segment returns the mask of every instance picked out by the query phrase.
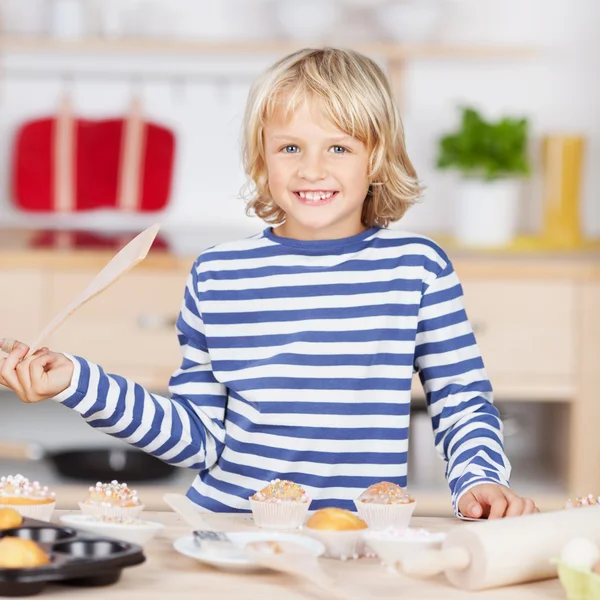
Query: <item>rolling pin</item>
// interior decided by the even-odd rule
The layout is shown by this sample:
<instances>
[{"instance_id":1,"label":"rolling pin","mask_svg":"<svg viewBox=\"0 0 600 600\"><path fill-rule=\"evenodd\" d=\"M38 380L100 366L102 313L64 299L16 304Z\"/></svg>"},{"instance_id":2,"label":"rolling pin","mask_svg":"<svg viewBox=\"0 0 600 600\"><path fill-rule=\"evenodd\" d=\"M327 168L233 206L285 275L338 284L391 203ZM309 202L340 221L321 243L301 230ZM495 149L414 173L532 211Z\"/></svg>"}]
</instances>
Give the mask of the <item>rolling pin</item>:
<instances>
[{"instance_id":1,"label":"rolling pin","mask_svg":"<svg viewBox=\"0 0 600 600\"><path fill-rule=\"evenodd\" d=\"M522 583L556 577L557 567L549 561L553 558L558 558L564 545L574 537L585 537L600 545L600 506L587 507L472 523L458 526L449 531L441 549L424 551L403 560L399 566L402 573L409 576L424 577L437 575L443 572L450 583L459 588L473 591Z\"/></svg>"}]
</instances>

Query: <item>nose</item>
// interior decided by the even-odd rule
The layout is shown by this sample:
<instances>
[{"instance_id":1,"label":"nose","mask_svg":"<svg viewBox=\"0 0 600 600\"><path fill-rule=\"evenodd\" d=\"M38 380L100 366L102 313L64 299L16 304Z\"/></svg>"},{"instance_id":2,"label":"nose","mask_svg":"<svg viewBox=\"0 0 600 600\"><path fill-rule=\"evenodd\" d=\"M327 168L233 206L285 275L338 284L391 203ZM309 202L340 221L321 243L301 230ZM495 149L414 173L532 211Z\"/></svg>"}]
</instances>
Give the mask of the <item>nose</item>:
<instances>
[{"instance_id":1,"label":"nose","mask_svg":"<svg viewBox=\"0 0 600 600\"><path fill-rule=\"evenodd\" d=\"M305 153L302 158L298 166L298 174L299 178L309 181L314 182L325 179L327 176L327 172L325 166L325 162L319 155L310 155L309 153Z\"/></svg>"}]
</instances>

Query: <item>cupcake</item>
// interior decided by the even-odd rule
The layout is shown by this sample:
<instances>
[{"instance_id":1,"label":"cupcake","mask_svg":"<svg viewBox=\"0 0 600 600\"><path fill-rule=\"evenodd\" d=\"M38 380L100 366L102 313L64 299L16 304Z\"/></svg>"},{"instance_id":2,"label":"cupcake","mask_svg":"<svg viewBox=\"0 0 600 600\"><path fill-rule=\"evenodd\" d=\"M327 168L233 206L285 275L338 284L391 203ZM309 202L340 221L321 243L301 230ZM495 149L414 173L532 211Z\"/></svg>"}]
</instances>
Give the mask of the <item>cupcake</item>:
<instances>
[{"instance_id":1,"label":"cupcake","mask_svg":"<svg viewBox=\"0 0 600 600\"><path fill-rule=\"evenodd\" d=\"M367 522L370 529L381 530L391 527L403 528L409 526L410 520L416 505L415 501L403 488L396 484L384 481L373 485L366 489L355 501L359 516Z\"/></svg>"},{"instance_id":2,"label":"cupcake","mask_svg":"<svg viewBox=\"0 0 600 600\"><path fill-rule=\"evenodd\" d=\"M364 533L368 525L359 517L347 510L331 507L318 510L308 519L303 527L303 532L323 543L326 549L324 557L335 558L343 560L351 558L357 558L364 554Z\"/></svg>"},{"instance_id":3,"label":"cupcake","mask_svg":"<svg viewBox=\"0 0 600 600\"><path fill-rule=\"evenodd\" d=\"M14 476L10 475L0 477L0 508L11 508L15 510L22 516L47 521L49 521L55 507L55 497L54 493L50 492L46 486L41 486L36 480L32 483L24 476L18 474Z\"/></svg>"},{"instance_id":4,"label":"cupcake","mask_svg":"<svg viewBox=\"0 0 600 600\"><path fill-rule=\"evenodd\" d=\"M139 500L136 490L132 490L124 483L113 480L111 483L105 483L97 482L95 486L90 486L88 495L84 501L79 503L80 508L83 513L97 517L129 518L134 519L138 517L145 507Z\"/></svg>"},{"instance_id":5,"label":"cupcake","mask_svg":"<svg viewBox=\"0 0 600 600\"><path fill-rule=\"evenodd\" d=\"M255 523L258 527L273 529L295 529L301 526L306 516L311 499L302 487L288 480L275 479L268 485L253 495L249 499Z\"/></svg>"}]
</instances>

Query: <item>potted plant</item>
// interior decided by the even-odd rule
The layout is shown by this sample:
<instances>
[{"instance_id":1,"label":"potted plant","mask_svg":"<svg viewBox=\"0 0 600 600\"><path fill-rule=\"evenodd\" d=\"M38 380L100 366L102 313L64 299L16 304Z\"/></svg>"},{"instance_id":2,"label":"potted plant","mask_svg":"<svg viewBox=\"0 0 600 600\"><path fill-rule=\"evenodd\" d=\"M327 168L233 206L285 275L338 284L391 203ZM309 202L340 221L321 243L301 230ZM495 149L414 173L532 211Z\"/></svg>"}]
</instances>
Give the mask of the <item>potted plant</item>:
<instances>
[{"instance_id":1,"label":"potted plant","mask_svg":"<svg viewBox=\"0 0 600 600\"><path fill-rule=\"evenodd\" d=\"M458 130L442 137L439 142L437 168L457 170L461 176L455 213L455 235L458 241L466 245L487 246L502 246L510 243L515 235L518 222L518 203L521 180L530 174L530 166L527 154L528 128L528 119L504 117L495 122L487 121L473 108L463 106L461 124Z\"/></svg>"}]
</instances>

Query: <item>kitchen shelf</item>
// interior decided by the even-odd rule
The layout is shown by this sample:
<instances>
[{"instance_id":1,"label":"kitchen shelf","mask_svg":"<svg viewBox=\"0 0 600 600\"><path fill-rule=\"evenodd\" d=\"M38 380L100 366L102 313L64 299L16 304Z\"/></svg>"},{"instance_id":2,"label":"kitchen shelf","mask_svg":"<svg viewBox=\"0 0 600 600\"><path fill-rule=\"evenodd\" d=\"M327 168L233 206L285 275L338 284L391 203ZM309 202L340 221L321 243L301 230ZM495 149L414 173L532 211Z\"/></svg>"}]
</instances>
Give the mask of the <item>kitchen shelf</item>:
<instances>
[{"instance_id":1,"label":"kitchen shelf","mask_svg":"<svg viewBox=\"0 0 600 600\"><path fill-rule=\"evenodd\" d=\"M62 40L46 37L12 36L0 36L0 52L11 53L102 54L139 54L238 55L283 54L314 44L273 39L264 41L206 41L128 38L110 39L92 37L69 40ZM349 46L363 53L382 57L391 62L413 59L512 59L529 57L534 54L534 49L529 47L479 46L469 45L374 43L350 44L340 43L341 46Z\"/></svg>"}]
</instances>

